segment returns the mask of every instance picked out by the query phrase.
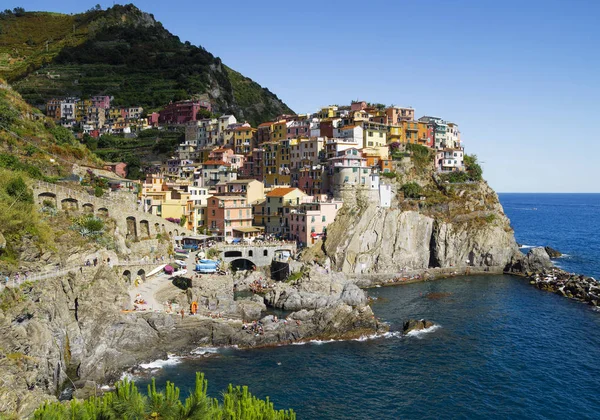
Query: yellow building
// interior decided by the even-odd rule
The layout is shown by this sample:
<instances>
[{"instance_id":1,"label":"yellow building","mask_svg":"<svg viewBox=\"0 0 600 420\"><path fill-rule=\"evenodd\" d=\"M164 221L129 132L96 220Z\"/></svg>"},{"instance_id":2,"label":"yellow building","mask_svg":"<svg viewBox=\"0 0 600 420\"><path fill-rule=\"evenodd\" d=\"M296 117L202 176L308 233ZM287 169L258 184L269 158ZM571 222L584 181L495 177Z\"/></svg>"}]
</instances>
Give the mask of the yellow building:
<instances>
[{"instance_id":1,"label":"yellow building","mask_svg":"<svg viewBox=\"0 0 600 420\"><path fill-rule=\"evenodd\" d=\"M233 142L233 149L235 154L240 154L245 155L251 152L255 144L256 135L257 129L250 127L239 127L234 130Z\"/></svg>"},{"instance_id":2,"label":"yellow building","mask_svg":"<svg viewBox=\"0 0 600 420\"><path fill-rule=\"evenodd\" d=\"M378 127L365 126L363 130L363 134L364 138L363 143L363 147L379 147L387 145L387 133L385 129Z\"/></svg>"},{"instance_id":3,"label":"yellow building","mask_svg":"<svg viewBox=\"0 0 600 420\"><path fill-rule=\"evenodd\" d=\"M414 143L414 144L418 143L418 121L402 121L402 125L404 132L404 142L407 143Z\"/></svg>"},{"instance_id":4,"label":"yellow building","mask_svg":"<svg viewBox=\"0 0 600 420\"><path fill-rule=\"evenodd\" d=\"M328 118L332 118L336 116L336 112L339 108L336 106L326 106L328 107L324 107L319 111L318 116L318 118L323 119Z\"/></svg>"},{"instance_id":5,"label":"yellow building","mask_svg":"<svg viewBox=\"0 0 600 420\"><path fill-rule=\"evenodd\" d=\"M283 120L281 120L273 124L273 130L271 134L271 141L278 141L286 138L287 136L287 121Z\"/></svg>"},{"instance_id":6,"label":"yellow building","mask_svg":"<svg viewBox=\"0 0 600 420\"><path fill-rule=\"evenodd\" d=\"M93 106L91 100L87 99L85 100L79 100L76 105L75 110L75 120L78 122L82 122L87 115L88 113L88 109Z\"/></svg>"},{"instance_id":7,"label":"yellow building","mask_svg":"<svg viewBox=\"0 0 600 420\"><path fill-rule=\"evenodd\" d=\"M388 126L387 141L388 145L389 143L400 142L400 143L404 142L404 130L402 126L400 125L391 125L393 126Z\"/></svg>"},{"instance_id":8,"label":"yellow building","mask_svg":"<svg viewBox=\"0 0 600 420\"><path fill-rule=\"evenodd\" d=\"M430 146L432 145L430 140L430 123L420 122L418 122L418 142L423 145Z\"/></svg>"},{"instance_id":9,"label":"yellow building","mask_svg":"<svg viewBox=\"0 0 600 420\"><path fill-rule=\"evenodd\" d=\"M182 190L170 189L166 182L165 178L161 175L153 175L146 178L142 190L142 201L144 205L144 209L152 214L165 218L181 219L183 215L187 218L190 213L190 207L188 203L191 199L190 193Z\"/></svg>"},{"instance_id":10,"label":"yellow building","mask_svg":"<svg viewBox=\"0 0 600 420\"><path fill-rule=\"evenodd\" d=\"M120 108L110 108L108 111L108 113L109 119L113 120L117 120L123 118L122 113Z\"/></svg>"}]
</instances>

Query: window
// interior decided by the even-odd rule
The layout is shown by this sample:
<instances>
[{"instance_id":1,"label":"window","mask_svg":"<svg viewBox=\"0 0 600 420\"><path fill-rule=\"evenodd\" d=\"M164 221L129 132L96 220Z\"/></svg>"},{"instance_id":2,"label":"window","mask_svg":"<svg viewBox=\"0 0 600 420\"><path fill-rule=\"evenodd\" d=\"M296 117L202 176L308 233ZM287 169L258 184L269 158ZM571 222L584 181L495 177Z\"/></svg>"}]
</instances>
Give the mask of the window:
<instances>
[{"instance_id":1,"label":"window","mask_svg":"<svg viewBox=\"0 0 600 420\"><path fill-rule=\"evenodd\" d=\"M264 257L268 256L268 251L266 248L263 252L263 256L266 256Z\"/></svg>"},{"instance_id":2,"label":"window","mask_svg":"<svg viewBox=\"0 0 600 420\"><path fill-rule=\"evenodd\" d=\"M373 136L373 132L371 131L368 132L369 137L372 137Z\"/></svg>"},{"instance_id":3,"label":"window","mask_svg":"<svg viewBox=\"0 0 600 420\"><path fill-rule=\"evenodd\" d=\"M326 217L324 214L322 217L322 222L326 222Z\"/></svg>"},{"instance_id":4,"label":"window","mask_svg":"<svg viewBox=\"0 0 600 420\"><path fill-rule=\"evenodd\" d=\"M213 208L212 212L212 216L215 216L215 211Z\"/></svg>"},{"instance_id":5,"label":"window","mask_svg":"<svg viewBox=\"0 0 600 420\"><path fill-rule=\"evenodd\" d=\"M312 216L311 219L311 223L314 223L315 221L315 216Z\"/></svg>"}]
</instances>

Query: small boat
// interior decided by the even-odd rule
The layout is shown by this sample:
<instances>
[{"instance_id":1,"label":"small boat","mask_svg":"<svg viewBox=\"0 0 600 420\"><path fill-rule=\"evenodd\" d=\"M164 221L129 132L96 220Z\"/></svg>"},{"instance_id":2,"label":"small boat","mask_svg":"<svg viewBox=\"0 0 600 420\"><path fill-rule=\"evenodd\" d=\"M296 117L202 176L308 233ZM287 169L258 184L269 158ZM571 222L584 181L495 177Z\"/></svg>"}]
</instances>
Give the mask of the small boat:
<instances>
[{"instance_id":1,"label":"small boat","mask_svg":"<svg viewBox=\"0 0 600 420\"><path fill-rule=\"evenodd\" d=\"M174 250L176 253L187 254L189 253L189 250L181 248L175 248Z\"/></svg>"},{"instance_id":2,"label":"small boat","mask_svg":"<svg viewBox=\"0 0 600 420\"><path fill-rule=\"evenodd\" d=\"M166 267L166 264L164 264L152 270L148 273L146 274L146 278L150 277L158 273Z\"/></svg>"},{"instance_id":3,"label":"small boat","mask_svg":"<svg viewBox=\"0 0 600 420\"><path fill-rule=\"evenodd\" d=\"M163 268L165 273L170 275L173 274L174 270L174 269L171 265L167 265Z\"/></svg>"},{"instance_id":4,"label":"small boat","mask_svg":"<svg viewBox=\"0 0 600 420\"><path fill-rule=\"evenodd\" d=\"M176 264L180 266L181 267L185 268L187 267L187 263L184 261L176 260L175 263Z\"/></svg>"},{"instance_id":5,"label":"small boat","mask_svg":"<svg viewBox=\"0 0 600 420\"><path fill-rule=\"evenodd\" d=\"M174 256L174 258L179 259L187 259L189 256L187 254L175 253Z\"/></svg>"}]
</instances>

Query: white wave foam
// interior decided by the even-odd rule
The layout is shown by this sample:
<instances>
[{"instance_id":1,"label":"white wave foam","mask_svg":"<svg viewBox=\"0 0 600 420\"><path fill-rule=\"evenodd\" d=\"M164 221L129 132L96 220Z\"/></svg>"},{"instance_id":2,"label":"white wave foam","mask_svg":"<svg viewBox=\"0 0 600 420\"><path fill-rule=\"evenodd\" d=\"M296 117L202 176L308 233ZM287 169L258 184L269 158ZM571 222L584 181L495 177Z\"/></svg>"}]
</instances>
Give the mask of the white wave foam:
<instances>
[{"instance_id":1,"label":"white wave foam","mask_svg":"<svg viewBox=\"0 0 600 420\"><path fill-rule=\"evenodd\" d=\"M441 328L441 326L436 324L436 325L431 326L431 327L420 330L415 330L411 331L406 334L406 337L413 337L421 339L424 335L435 331L440 328Z\"/></svg>"},{"instance_id":2,"label":"white wave foam","mask_svg":"<svg viewBox=\"0 0 600 420\"><path fill-rule=\"evenodd\" d=\"M216 347L199 347L189 352L193 355L199 355L214 354L218 353L220 349Z\"/></svg>"},{"instance_id":3,"label":"white wave foam","mask_svg":"<svg viewBox=\"0 0 600 420\"><path fill-rule=\"evenodd\" d=\"M120 378L118 379L122 381L126 379L130 381L134 380L135 378L135 376L129 372L123 372Z\"/></svg>"},{"instance_id":4,"label":"white wave foam","mask_svg":"<svg viewBox=\"0 0 600 420\"><path fill-rule=\"evenodd\" d=\"M181 363L180 357L171 355L168 355L168 358L165 360L160 359L149 363L139 365L140 368L148 370L151 369L159 369L163 368L167 366L175 365Z\"/></svg>"},{"instance_id":5,"label":"white wave foam","mask_svg":"<svg viewBox=\"0 0 600 420\"><path fill-rule=\"evenodd\" d=\"M336 342L353 341L363 342L365 341L383 338L397 338L402 336L402 332L398 331L388 332L381 334L364 335L354 339L346 340L341 339L339 340L332 339L328 340L312 340L296 342L291 343L291 345L301 345L310 344L319 345Z\"/></svg>"},{"instance_id":6,"label":"white wave foam","mask_svg":"<svg viewBox=\"0 0 600 420\"><path fill-rule=\"evenodd\" d=\"M536 246L528 245L520 245L519 248L522 249L533 248Z\"/></svg>"}]
</instances>

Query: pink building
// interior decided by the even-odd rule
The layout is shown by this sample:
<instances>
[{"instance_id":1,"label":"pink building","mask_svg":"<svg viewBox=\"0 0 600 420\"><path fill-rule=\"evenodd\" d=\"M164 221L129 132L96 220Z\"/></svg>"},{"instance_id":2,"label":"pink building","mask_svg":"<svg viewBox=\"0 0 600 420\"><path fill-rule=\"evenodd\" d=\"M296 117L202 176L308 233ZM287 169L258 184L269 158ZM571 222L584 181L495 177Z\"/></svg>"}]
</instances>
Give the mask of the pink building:
<instances>
[{"instance_id":1,"label":"pink building","mask_svg":"<svg viewBox=\"0 0 600 420\"><path fill-rule=\"evenodd\" d=\"M325 235L327 226L334 221L338 211L342 206L343 202L334 200L326 201L324 196L316 197L314 202L302 203L288 214L286 216L289 228L289 233L290 239L295 239L296 241L309 247Z\"/></svg>"},{"instance_id":2,"label":"pink building","mask_svg":"<svg viewBox=\"0 0 600 420\"><path fill-rule=\"evenodd\" d=\"M111 100L109 96L94 96L91 98L92 106L94 107L106 109L110 109L110 102Z\"/></svg>"},{"instance_id":3,"label":"pink building","mask_svg":"<svg viewBox=\"0 0 600 420\"><path fill-rule=\"evenodd\" d=\"M104 164L104 169L112 172L124 178L127 176L127 164L123 162L118 162L114 163L108 162Z\"/></svg>"},{"instance_id":4,"label":"pink building","mask_svg":"<svg viewBox=\"0 0 600 420\"><path fill-rule=\"evenodd\" d=\"M365 109L366 107L367 109L367 103L364 101L353 101L351 104L351 111L360 111Z\"/></svg>"},{"instance_id":5,"label":"pink building","mask_svg":"<svg viewBox=\"0 0 600 420\"><path fill-rule=\"evenodd\" d=\"M199 101L187 100L185 101L180 101L168 104L160 113L159 118L159 123L164 124L184 124L190 121L197 121L197 113L202 109L210 111L212 110L210 102L206 101Z\"/></svg>"},{"instance_id":6,"label":"pink building","mask_svg":"<svg viewBox=\"0 0 600 420\"><path fill-rule=\"evenodd\" d=\"M153 127L154 127L158 126L159 120L159 113L155 112L152 112L152 113L148 115L148 124Z\"/></svg>"},{"instance_id":7,"label":"pink building","mask_svg":"<svg viewBox=\"0 0 600 420\"><path fill-rule=\"evenodd\" d=\"M299 188L309 195L313 196L321 194L323 191L323 175L325 171L325 167L319 165L317 166L301 168L298 172L298 177L296 181L293 186Z\"/></svg>"},{"instance_id":8,"label":"pink building","mask_svg":"<svg viewBox=\"0 0 600 420\"><path fill-rule=\"evenodd\" d=\"M287 130L286 139L292 139L302 137L310 137L310 120L298 120L296 121L291 121L287 123Z\"/></svg>"}]
</instances>

